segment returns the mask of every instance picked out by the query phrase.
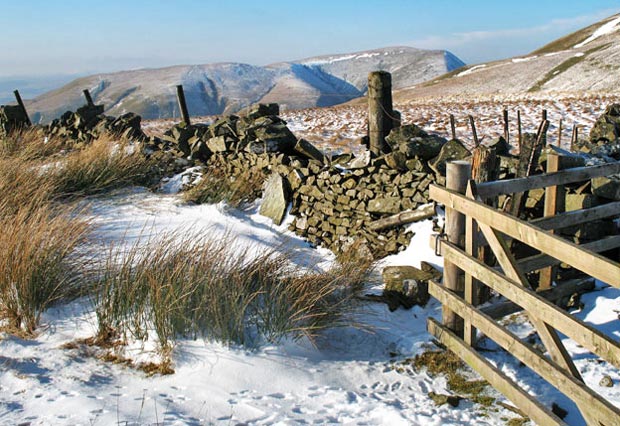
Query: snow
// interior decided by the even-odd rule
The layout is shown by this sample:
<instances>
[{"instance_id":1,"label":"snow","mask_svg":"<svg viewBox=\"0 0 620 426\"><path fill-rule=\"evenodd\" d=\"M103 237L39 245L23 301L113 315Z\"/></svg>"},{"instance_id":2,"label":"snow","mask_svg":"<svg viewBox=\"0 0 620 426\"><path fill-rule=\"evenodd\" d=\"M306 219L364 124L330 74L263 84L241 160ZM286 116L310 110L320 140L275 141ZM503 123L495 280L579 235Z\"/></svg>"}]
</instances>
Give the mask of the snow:
<instances>
[{"instance_id":1,"label":"snow","mask_svg":"<svg viewBox=\"0 0 620 426\"><path fill-rule=\"evenodd\" d=\"M289 424L293 423L410 424L500 424L499 414L477 421L478 409L472 404L465 404L458 410L436 406L427 396L428 392L447 392L444 378L430 378L425 372L404 374L395 370L392 361L417 354L430 340L424 329L428 314L439 315L440 306L432 301L425 309L417 307L392 313L382 304L367 305L358 316L373 327L373 332L354 328L330 331L314 345L308 341L289 342L252 351L200 340L182 340L175 348L173 356L175 371L174 375L150 377L130 368L100 360L86 349L63 349L62 345L77 339L92 336L96 329L96 320L89 301L82 299L47 310L40 333L33 341L6 335L0 336L0 424L62 425L153 424L160 422L171 425L200 424ZM127 244L162 233L189 229L193 232L208 231L217 235L235 234L239 247L269 248L286 246L298 253L297 259L309 265L329 266L335 258L329 251L312 247L286 230L290 217L278 228L257 214L257 206L245 211L231 209L222 204L193 206L181 203L177 195L152 193L139 187L93 200L91 213L102 249L108 243ZM426 221L411 227L417 233L408 251L384 260L385 264L418 264L423 259L442 265L427 246L432 222ZM148 359L148 348L138 346L129 351L133 359Z\"/></svg>"},{"instance_id":2,"label":"snow","mask_svg":"<svg viewBox=\"0 0 620 426\"><path fill-rule=\"evenodd\" d=\"M620 16L619 16L604 24L600 27L589 37L585 40L572 47L574 48L580 48L593 41L605 35L610 34L620 29Z\"/></svg>"},{"instance_id":3,"label":"snow","mask_svg":"<svg viewBox=\"0 0 620 426\"><path fill-rule=\"evenodd\" d=\"M535 54L534 56L526 57L513 58L512 61L514 63L528 62L529 61L538 57Z\"/></svg>"},{"instance_id":4,"label":"snow","mask_svg":"<svg viewBox=\"0 0 620 426\"><path fill-rule=\"evenodd\" d=\"M468 75L474 72L484 68L486 67L486 64L480 64L461 72L458 75L457 73L457 77Z\"/></svg>"}]
</instances>

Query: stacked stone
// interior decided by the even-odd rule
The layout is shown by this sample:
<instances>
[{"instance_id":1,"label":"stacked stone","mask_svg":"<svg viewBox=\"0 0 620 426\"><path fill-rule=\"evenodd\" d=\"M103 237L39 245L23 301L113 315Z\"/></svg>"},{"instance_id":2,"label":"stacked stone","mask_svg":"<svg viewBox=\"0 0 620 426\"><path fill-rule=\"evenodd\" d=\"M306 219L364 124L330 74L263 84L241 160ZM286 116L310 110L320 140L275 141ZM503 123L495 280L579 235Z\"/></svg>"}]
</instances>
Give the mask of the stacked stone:
<instances>
[{"instance_id":1,"label":"stacked stone","mask_svg":"<svg viewBox=\"0 0 620 426\"><path fill-rule=\"evenodd\" d=\"M413 209L428 202L428 186L435 181L433 173L409 170L404 173L387 165L384 158L379 158L365 167L348 170L332 167L321 168L317 163L312 162L306 167L290 171L289 181L300 182L298 190L294 190L292 213L297 216L290 228L314 244L326 246L336 252L346 250L352 245L364 247L376 258L400 251L409 244L411 236L402 226L381 232L371 231L367 226L374 220L409 209Z\"/></svg>"},{"instance_id":2,"label":"stacked stone","mask_svg":"<svg viewBox=\"0 0 620 426\"><path fill-rule=\"evenodd\" d=\"M29 121L27 116L21 106L17 105L4 105L0 107L0 135L6 135L17 129L28 127Z\"/></svg>"},{"instance_id":3,"label":"stacked stone","mask_svg":"<svg viewBox=\"0 0 620 426\"><path fill-rule=\"evenodd\" d=\"M141 131L141 117L133 113L128 113L118 117L105 116L103 113L104 109L103 105L86 105L79 108L75 112L67 111L58 119L53 120L44 130L48 135L63 138L75 144L82 144L87 143L105 134L109 134L120 137L128 138L132 140L144 142L149 138Z\"/></svg>"}]
</instances>

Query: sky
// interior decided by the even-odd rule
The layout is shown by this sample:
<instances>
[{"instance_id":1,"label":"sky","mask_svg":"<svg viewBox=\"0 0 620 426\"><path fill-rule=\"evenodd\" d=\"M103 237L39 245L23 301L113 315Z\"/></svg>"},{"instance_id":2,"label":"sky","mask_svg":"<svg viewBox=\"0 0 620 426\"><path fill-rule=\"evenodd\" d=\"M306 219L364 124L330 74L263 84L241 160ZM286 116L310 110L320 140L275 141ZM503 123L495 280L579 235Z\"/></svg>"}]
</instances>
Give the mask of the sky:
<instances>
[{"instance_id":1,"label":"sky","mask_svg":"<svg viewBox=\"0 0 620 426\"><path fill-rule=\"evenodd\" d=\"M525 0L510 2L491 0L450 1L444 0L255 0L173 0L62 0L0 0L0 78L82 75L139 68L218 62L241 62L259 65L325 54L350 52L397 45L450 50L468 64L526 54L554 39L620 11L620 2L607 0L565 0L561 1Z\"/></svg>"}]
</instances>

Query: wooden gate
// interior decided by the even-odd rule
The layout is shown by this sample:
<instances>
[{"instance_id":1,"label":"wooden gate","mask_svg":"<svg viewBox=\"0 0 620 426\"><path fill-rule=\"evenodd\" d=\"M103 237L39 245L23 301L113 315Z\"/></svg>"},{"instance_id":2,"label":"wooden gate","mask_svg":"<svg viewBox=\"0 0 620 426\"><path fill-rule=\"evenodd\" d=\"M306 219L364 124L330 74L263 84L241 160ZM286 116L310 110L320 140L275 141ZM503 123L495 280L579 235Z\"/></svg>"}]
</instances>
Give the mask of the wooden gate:
<instances>
[{"instance_id":1,"label":"wooden gate","mask_svg":"<svg viewBox=\"0 0 620 426\"><path fill-rule=\"evenodd\" d=\"M445 310L463 319L463 327L461 331L446 323L442 324L430 318L427 325L429 332L454 352L537 423L543 425L556 425L565 423L492 364L475 349L476 329L496 343L564 394L574 402L589 425L620 425L620 410L586 385L559 337L558 331L620 369L620 343L554 305L531 288L525 274L535 270L542 270L563 262L611 286L620 288L620 264L597 253L620 246L620 235L612 236L581 246L553 234L553 230L589 222L593 220L620 215L620 201L588 209L558 214L528 222L519 219L486 204L486 201L502 194L520 193L537 188L552 188L559 185L583 181L620 172L620 162L596 166L570 169L525 178L476 184L470 180L465 195L436 185L430 188L431 199L465 216L465 241L448 241L444 238L437 238L436 246L448 266L454 265L464 273L464 291L452 291L445 284L429 283L429 293L441 302ZM524 309L548 352L547 356L519 338L475 306L476 286L487 286ZM541 253L528 259L517 260L511 250L510 240L521 241ZM477 245L487 245L494 255L499 268L485 263L477 254Z\"/></svg>"}]
</instances>

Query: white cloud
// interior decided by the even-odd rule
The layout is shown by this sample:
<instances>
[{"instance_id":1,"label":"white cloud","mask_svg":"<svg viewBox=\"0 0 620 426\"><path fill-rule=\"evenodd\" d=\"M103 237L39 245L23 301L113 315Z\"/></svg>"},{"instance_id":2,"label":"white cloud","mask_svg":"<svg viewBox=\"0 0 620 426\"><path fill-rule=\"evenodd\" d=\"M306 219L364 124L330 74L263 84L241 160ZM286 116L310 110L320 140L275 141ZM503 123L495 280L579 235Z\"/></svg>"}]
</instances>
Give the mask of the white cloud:
<instances>
[{"instance_id":1,"label":"white cloud","mask_svg":"<svg viewBox=\"0 0 620 426\"><path fill-rule=\"evenodd\" d=\"M619 11L607 9L595 13L566 19L554 19L544 24L526 28L510 28L498 30L483 30L452 33L444 35L431 35L406 43L416 47L431 49L446 49L451 51L468 63L482 62L524 54L536 49L557 38L584 27L618 12Z\"/></svg>"}]
</instances>

